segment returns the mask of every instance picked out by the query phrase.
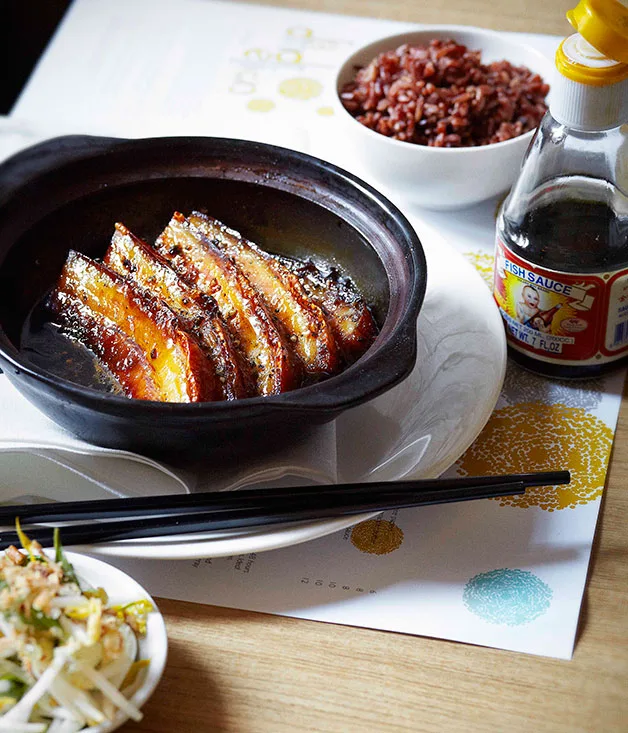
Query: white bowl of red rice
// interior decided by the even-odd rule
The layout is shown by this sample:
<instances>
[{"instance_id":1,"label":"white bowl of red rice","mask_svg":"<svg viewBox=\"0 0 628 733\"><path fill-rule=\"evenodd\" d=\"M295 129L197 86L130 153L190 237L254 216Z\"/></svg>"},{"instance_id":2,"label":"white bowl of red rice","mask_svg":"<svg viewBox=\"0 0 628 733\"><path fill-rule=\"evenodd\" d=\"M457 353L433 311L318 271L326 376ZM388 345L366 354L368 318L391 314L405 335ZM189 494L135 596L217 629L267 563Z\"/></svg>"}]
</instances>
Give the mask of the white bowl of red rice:
<instances>
[{"instance_id":1,"label":"white bowl of red rice","mask_svg":"<svg viewBox=\"0 0 628 733\"><path fill-rule=\"evenodd\" d=\"M378 40L352 53L341 66L336 78L338 117L342 126L344 139L362 165L378 182L421 206L432 209L451 209L467 207L507 191L516 178L526 151L546 108L549 79L553 71L553 63L536 49L508 34L462 26L431 26Z\"/></svg>"}]
</instances>

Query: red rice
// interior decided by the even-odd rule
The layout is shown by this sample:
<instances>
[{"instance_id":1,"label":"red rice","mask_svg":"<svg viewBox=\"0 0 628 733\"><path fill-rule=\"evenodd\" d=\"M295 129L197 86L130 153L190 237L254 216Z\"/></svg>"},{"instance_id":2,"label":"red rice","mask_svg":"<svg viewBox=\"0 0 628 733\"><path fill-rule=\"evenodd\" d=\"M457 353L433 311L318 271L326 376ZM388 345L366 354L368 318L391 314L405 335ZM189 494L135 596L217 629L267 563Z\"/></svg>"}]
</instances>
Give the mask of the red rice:
<instances>
[{"instance_id":1,"label":"red rice","mask_svg":"<svg viewBox=\"0 0 628 733\"><path fill-rule=\"evenodd\" d=\"M399 140L436 147L469 147L504 141L520 135L536 127L547 109L544 100L550 88L542 78L525 67L517 67L504 60L485 65L481 63L481 54L453 41L432 40L427 47L406 44L393 51L381 53L367 66L357 70L355 80L345 86L340 95L344 107L362 124L382 134Z\"/></svg>"}]
</instances>

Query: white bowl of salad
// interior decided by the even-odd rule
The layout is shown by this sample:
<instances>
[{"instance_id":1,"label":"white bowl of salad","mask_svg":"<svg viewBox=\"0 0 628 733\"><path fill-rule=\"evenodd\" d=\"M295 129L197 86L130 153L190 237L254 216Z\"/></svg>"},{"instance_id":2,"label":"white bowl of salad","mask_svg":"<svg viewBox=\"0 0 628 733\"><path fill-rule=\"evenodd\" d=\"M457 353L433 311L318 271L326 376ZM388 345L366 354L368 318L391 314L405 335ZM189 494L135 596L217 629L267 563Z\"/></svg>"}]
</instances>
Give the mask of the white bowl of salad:
<instances>
[{"instance_id":1,"label":"white bowl of salad","mask_svg":"<svg viewBox=\"0 0 628 733\"><path fill-rule=\"evenodd\" d=\"M0 731L14 733L75 733L86 730L92 733L110 733L130 719L141 720L141 708L157 686L164 670L167 653L167 638L164 621L153 600L139 584L123 572L99 560L64 551L57 536L54 549L46 551L20 531L23 548L9 547L0 557Z\"/></svg>"}]
</instances>

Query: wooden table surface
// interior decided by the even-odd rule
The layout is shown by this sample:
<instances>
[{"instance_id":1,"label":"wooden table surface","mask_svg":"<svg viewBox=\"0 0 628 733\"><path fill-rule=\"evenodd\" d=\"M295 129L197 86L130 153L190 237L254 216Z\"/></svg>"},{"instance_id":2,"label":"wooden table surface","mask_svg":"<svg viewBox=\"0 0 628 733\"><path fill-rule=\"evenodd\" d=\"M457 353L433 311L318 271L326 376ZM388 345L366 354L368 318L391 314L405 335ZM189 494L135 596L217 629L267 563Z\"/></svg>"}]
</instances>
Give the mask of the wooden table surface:
<instances>
[{"instance_id":1,"label":"wooden table surface","mask_svg":"<svg viewBox=\"0 0 628 733\"><path fill-rule=\"evenodd\" d=\"M256 613L163 600L159 605L166 618L170 641L169 659L163 680L145 710L145 719L139 724L127 724L120 730L168 733L223 731L231 733L294 733L300 731L376 732L433 731L594 732L628 731L628 406L625 392L582 613L574 659L565 662L444 641L284 618ZM563 16L576 0L345 0L270 0L270 4L418 22L470 24L498 29L564 34L570 29Z\"/></svg>"}]
</instances>

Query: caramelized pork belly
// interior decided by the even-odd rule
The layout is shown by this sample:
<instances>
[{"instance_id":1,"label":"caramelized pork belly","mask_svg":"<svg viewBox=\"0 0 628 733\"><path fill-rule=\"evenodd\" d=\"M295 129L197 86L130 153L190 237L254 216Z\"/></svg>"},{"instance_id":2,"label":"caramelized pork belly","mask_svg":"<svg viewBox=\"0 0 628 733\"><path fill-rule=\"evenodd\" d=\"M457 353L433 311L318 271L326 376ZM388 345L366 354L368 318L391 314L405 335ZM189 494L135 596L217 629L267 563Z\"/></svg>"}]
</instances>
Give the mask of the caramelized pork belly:
<instances>
[{"instance_id":1,"label":"caramelized pork belly","mask_svg":"<svg viewBox=\"0 0 628 733\"><path fill-rule=\"evenodd\" d=\"M284 257L278 257L282 264L297 276L304 290L314 303L318 305L326 316L346 363L351 364L366 352L377 336L378 328L372 315L364 299L350 283L341 277L333 270L325 274L311 262L303 262Z\"/></svg>"},{"instance_id":2,"label":"caramelized pork belly","mask_svg":"<svg viewBox=\"0 0 628 733\"><path fill-rule=\"evenodd\" d=\"M289 349L289 343L275 326L261 298L246 277L230 259L196 229L188 224L182 214L176 213L168 226L159 237L155 245L159 253L167 259L180 276L206 294L213 297L234 338L238 340L255 373L257 393L261 395L277 394L298 387L301 379L300 365Z\"/></svg>"},{"instance_id":3,"label":"caramelized pork belly","mask_svg":"<svg viewBox=\"0 0 628 733\"><path fill-rule=\"evenodd\" d=\"M279 260L250 242L242 238L240 234L218 221L194 211L187 219L188 223L197 229L231 259L244 274L263 299L273 317L290 340L294 350L303 363L305 371L310 375L332 374L338 371L341 365L339 352L332 332L320 307L309 299L296 275L286 268Z\"/></svg>"},{"instance_id":4,"label":"caramelized pork belly","mask_svg":"<svg viewBox=\"0 0 628 733\"><path fill-rule=\"evenodd\" d=\"M123 225L118 223L104 259L105 264L118 273L134 281L142 288L161 298L179 317L187 330L195 335L206 350L221 385L222 398L229 400L245 397L252 387L253 378L247 363L235 348L214 300L191 285L186 284L161 256L150 246L135 236ZM250 385L247 390L243 369Z\"/></svg>"},{"instance_id":5,"label":"caramelized pork belly","mask_svg":"<svg viewBox=\"0 0 628 733\"><path fill-rule=\"evenodd\" d=\"M94 327L89 337L91 344L99 338L104 342L108 334L98 334L97 327L105 318L123 332L146 356L157 391L156 399L160 401L183 402L213 401L222 397L221 384L204 352L194 337L186 333L176 315L160 300L143 292L133 283L122 278L105 265L91 260L78 252L70 251L57 285L50 298L50 307L60 320L75 330L74 334L78 339L82 338L83 327L66 310L71 300L77 300L87 309L101 318L93 321ZM129 384L129 377L125 372L125 362L123 358L108 365L119 382ZM141 392L139 384L136 391Z\"/></svg>"},{"instance_id":6,"label":"caramelized pork belly","mask_svg":"<svg viewBox=\"0 0 628 733\"><path fill-rule=\"evenodd\" d=\"M160 392L154 377L154 370L149 358L139 346L116 325L77 298L65 292L56 292L56 307L62 315L65 324L74 337L90 349L116 378L126 396L138 399L160 401Z\"/></svg>"}]
</instances>

